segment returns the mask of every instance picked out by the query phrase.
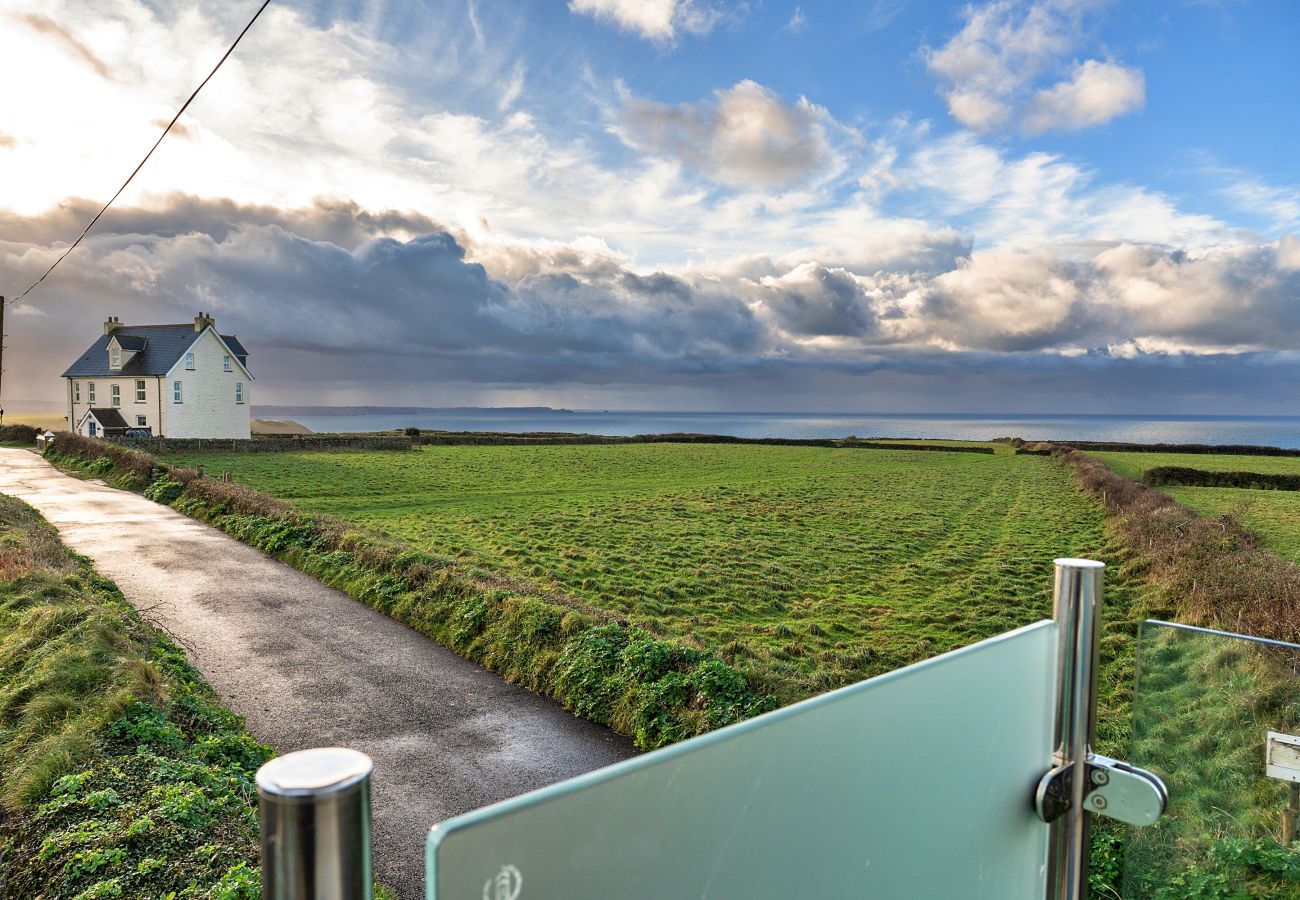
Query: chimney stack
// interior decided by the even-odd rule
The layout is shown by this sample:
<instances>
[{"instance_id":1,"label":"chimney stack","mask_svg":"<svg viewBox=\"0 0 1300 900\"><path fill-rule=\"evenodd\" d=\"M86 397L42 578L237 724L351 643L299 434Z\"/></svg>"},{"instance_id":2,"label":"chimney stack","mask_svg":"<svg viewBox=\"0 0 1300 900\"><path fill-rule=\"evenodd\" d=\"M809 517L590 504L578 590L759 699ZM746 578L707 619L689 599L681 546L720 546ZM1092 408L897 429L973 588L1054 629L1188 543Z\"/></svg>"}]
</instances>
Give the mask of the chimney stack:
<instances>
[{"instance_id":1,"label":"chimney stack","mask_svg":"<svg viewBox=\"0 0 1300 900\"><path fill-rule=\"evenodd\" d=\"M205 328L216 325L213 317L205 313L201 312L195 317L194 324L195 332L202 332Z\"/></svg>"},{"instance_id":2,"label":"chimney stack","mask_svg":"<svg viewBox=\"0 0 1300 900\"><path fill-rule=\"evenodd\" d=\"M109 335L113 334L122 328L119 318L115 316L109 316L104 325L104 334Z\"/></svg>"}]
</instances>

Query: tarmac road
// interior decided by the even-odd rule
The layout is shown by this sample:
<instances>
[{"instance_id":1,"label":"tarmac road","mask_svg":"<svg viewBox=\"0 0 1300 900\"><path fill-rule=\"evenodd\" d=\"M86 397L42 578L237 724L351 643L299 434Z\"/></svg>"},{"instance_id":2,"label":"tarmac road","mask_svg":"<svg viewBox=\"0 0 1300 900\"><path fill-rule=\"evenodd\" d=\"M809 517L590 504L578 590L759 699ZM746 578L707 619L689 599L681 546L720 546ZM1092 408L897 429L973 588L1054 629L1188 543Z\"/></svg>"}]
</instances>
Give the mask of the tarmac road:
<instances>
[{"instance_id":1,"label":"tarmac road","mask_svg":"<svg viewBox=\"0 0 1300 900\"><path fill-rule=\"evenodd\" d=\"M0 492L26 500L57 528L66 544L90 559L149 621L162 627L187 648L191 660L229 707L245 717L251 733L281 753L318 746L347 746L372 756L375 870L378 877L410 900L422 897L424 839L432 823L627 758L635 752L630 742L605 728L577 718L550 701L516 687L401 624L206 525L138 495L64 475L30 450L0 448Z\"/></svg>"}]
</instances>

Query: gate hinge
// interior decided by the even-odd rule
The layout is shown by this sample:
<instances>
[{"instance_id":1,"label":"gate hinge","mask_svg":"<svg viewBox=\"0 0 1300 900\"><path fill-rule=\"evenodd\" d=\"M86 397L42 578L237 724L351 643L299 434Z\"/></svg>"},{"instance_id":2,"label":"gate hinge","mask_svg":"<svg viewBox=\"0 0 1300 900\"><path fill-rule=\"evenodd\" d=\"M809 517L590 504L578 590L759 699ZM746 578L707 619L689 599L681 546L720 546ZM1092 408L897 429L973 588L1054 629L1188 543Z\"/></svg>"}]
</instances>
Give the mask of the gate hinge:
<instances>
[{"instance_id":1,"label":"gate hinge","mask_svg":"<svg viewBox=\"0 0 1300 900\"><path fill-rule=\"evenodd\" d=\"M1130 825L1141 827L1154 823L1165 811L1168 801L1168 792L1162 780L1152 772L1099 754L1090 754L1087 767L1088 777L1083 803L1086 811L1109 817ZM1042 820L1050 823L1067 811L1071 805L1074 765L1067 764L1054 767L1040 779L1035 798L1036 811Z\"/></svg>"}]
</instances>

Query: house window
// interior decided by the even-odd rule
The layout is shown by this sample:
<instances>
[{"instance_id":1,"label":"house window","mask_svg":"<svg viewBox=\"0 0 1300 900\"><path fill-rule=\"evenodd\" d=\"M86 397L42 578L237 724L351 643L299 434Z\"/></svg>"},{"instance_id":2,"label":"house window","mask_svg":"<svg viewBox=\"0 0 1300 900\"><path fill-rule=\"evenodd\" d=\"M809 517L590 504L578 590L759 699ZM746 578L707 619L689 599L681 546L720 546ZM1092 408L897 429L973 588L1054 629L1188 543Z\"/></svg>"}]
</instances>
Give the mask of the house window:
<instances>
[{"instance_id":1,"label":"house window","mask_svg":"<svg viewBox=\"0 0 1300 900\"><path fill-rule=\"evenodd\" d=\"M136 415L136 423L137 427L142 428L147 427L147 417L143 415Z\"/></svg>"},{"instance_id":2,"label":"house window","mask_svg":"<svg viewBox=\"0 0 1300 900\"><path fill-rule=\"evenodd\" d=\"M146 381L142 379L135 380L135 402L140 403L146 402Z\"/></svg>"},{"instance_id":3,"label":"house window","mask_svg":"<svg viewBox=\"0 0 1300 900\"><path fill-rule=\"evenodd\" d=\"M93 406L96 401L96 386L94 382L90 382L87 386L88 399L88 403Z\"/></svg>"},{"instance_id":4,"label":"house window","mask_svg":"<svg viewBox=\"0 0 1300 900\"><path fill-rule=\"evenodd\" d=\"M223 355L223 368L225 372L231 372L232 368L231 357L228 355Z\"/></svg>"},{"instance_id":5,"label":"house window","mask_svg":"<svg viewBox=\"0 0 1300 900\"><path fill-rule=\"evenodd\" d=\"M193 352L187 352L184 357L185 369L191 371L195 369L195 361Z\"/></svg>"},{"instance_id":6,"label":"house window","mask_svg":"<svg viewBox=\"0 0 1300 900\"><path fill-rule=\"evenodd\" d=\"M121 350L118 348L110 348L110 368L115 369L121 369Z\"/></svg>"},{"instance_id":7,"label":"house window","mask_svg":"<svg viewBox=\"0 0 1300 900\"><path fill-rule=\"evenodd\" d=\"M235 388L235 402L238 404L243 404L244 400L243 383L236 383Z\"/></svg>"},{"instance_id":8,"label":"house window","mask_svg":"<svg viewBox=\"0 0 1300 900\"><path fill-rule=\"evenodd\" d=\"M176 381L173 385L173 402L177 404L182 403L182 382Z\"/></svg>"},{"instance_id":9,"label":"house window","mask_svg":"<svg viewBox=\"0 0 1300 900\"><path fill-rule=\"evenodd\" d=\"M121 407L121 396L120 385L116 384L110 385L111 403L111 407Z\"/></svg>"},{"instance_id":10,"label":"house window","mask_svg":"<svg viewBox=\"0 0 1300 900\"><path fill-rule=\"evenodd\" d=\"M96 437L97 428L97 424L93 419L87 423L88 433L89 437Z\"/></svg>"},{"instance_id":11,"label":"house window","mask_svg":"<svg viewBox=\"0 0 1300 900\"><path fill-rule=\"evenodd\" d=\"M81 387L80 382L73 382L73 403L81 403Z\"/></svg>"}]
</instances>

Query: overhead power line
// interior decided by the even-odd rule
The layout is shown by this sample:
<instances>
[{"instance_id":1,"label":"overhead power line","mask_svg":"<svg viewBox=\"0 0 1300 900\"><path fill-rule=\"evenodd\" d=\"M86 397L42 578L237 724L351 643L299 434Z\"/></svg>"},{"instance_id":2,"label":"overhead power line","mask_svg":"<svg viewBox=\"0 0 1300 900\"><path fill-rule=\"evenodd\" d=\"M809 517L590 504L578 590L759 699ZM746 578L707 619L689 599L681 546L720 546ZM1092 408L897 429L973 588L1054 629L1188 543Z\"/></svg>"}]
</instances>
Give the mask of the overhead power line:
<instances>
[{"instance_id":1,"label":"overhead power line","mask_svg":"<svg viewBox=\"0 0 1300 900\"><path fill-rule=\"evenodd\" d=\"M62 253L42 276L18 296L9 301L12 305L18 303L46 279L63 260L77 247L100 218L109 208L131 182L192 102L225 62L271 1L265 0L210 72L187 99L164 129L158 139L112 197L90 221L72 244Z\"/></svg>"}]
</instances>

